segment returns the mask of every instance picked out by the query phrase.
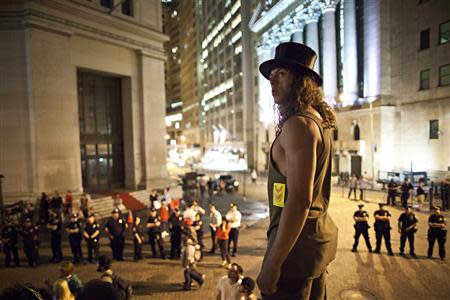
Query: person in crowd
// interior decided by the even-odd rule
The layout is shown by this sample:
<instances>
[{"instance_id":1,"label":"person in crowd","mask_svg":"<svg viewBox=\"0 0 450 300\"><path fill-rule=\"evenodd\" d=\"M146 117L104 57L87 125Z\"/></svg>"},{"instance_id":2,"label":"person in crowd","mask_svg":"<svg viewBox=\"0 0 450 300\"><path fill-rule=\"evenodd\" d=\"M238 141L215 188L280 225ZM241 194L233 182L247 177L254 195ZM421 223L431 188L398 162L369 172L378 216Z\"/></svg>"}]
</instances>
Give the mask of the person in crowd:
<instances>
[{"instance_id":1,"label":"person in crowd","mask_svg":"<svg viewBox=\"0 0 450 300\"><path fill-rule=\"evenodd\" d=\"M237 204L231 202L229 210L226 215L226 219L227 219L230 225L230 231L228 243L228 251L232 253L231 254L232 257L236 256L238 243L239 232L239 228L241 224L242 215L238 209L238 208ZM233 247L232 252L231 249L231 243L233 243Z\"/></svg>"},{"instance_id":2,"label":"person in crowd","mask_svg":"<svg viewBox=\"0 0 450 300\"><path fill-rule=\"evenodd\" d=\"M171 245L170 258L173 259L179 258L181 254L181 247L183 227L183 218L180 213L179 209L174 209L172 216L170 218L169 222L170 234L171 232L170 239Z\"/></svg>"},{"instance_id":3,"label":"person in crowd","mask_svg":"<svg viewBox=\"0 0 450 300\"><path fill-rule=\"evenodd\" d=\"M66 193L65 197L64 208L65 214L70 214L72 213L73 199L73 195L71 191L69 189Z\"/></svg>"},{"instance_id":4,"label":"person in crowd","mask_svg":"<svg viewBox=\"0 0 450 300\"><path fill-rule=\"evenodd\" d=\"M83 193L80 199L80 208L82 212L84 218L87 219L89 216L89 199L86 193Z\"/></svg>"},{"instance_id":5,"label":"person in crowd","mask_svg":"<svg viewBox=\"0 0 450 300\"><path fill-rule=\"evenodd\" d=\"M43 224L47 224L48 222L49 217L50 199L47 194L43 192L41 195L39 205L39 213L40 223Z\"/></svg>"},{"instance_id":6,"label":"person in crowd","mask_svg":"<svg viewBox=\"0 0 450 300\"><path fill-rule=\"evenodd\" d=\"M359 208L354 214L353 218L355 222L354 226L355 230L354 243L352 248L352 252L356 252L360 236L361 235L363 235L367 247L370 253L371 251L372 253L372 247L370 242L368 230L370 227L368 224L369 215L368 215L367 211L363 210L364 205L361 204L357 206Z\"/></svg>"},{"instance_id":7,"label":"person in crowd","mask_svg":"<svg viewBox=\"0 0 450 300\"><path fill-rule=\"evenodd\" d=\"M239 286L239 300L256 300L259 298L253 292L253 291L255 287L255 282L252 278L248 277L244 277L241 282Z\"/></svg>"},{"instance_id":8,"label":"person in crowd","mask_svg":"<svg viewBox=\"0 0 450 300\"><path fill-rule=\"evenodd\" d=\"M0 299L3 300L53 300L52 296L46 289L40 288L35 287L29 284L25 285L16 285L12 287L6 288L0 292Z\"/></svg>"},{"instance_id":9,"label":"person in crowd","mask_svg":"<svg viewBox=\"0 0 450 300\"><path fill-rule=\"evenodd\" d=\"M188 218L183 220L183 236L185 237L189 237L193 242L196 246L198 244L198 240L197 233L194 227L193 226L193 222L191 218Z\"/></svg>"},{"instance_id":10,"label":"person in crowd","mask_svg":"<svg viewBox=\"0 0 450 300\"><path fill-rule=\"evenodd\" d=\"M170 205L172 198L170 194L170 188L168 185L164 191L164 193L163 197L167 204Z\"/></svg>"},{"instance_id":11,"label":"person in crowd","mask_svg":"<svg viewBox=\"0 0 450 300\"><path fill-rule=\"evenodd\" d=\"M209 177L208 182L207 180L208 194L210 198L214 193L214 182L212 178L213 177Z\"/></svg>"},{"instance_id":12,"label":"person in crowd","mask_svg":"<svg viewBox=\"0 0 450 300\"><path fill-rule=\"evenodd\" d=\"M20 261L18 251L18 232L16 226L12 222L10 218L6 218L5 223L1 230L0 240L3 245L3 249L5 256L5 266L9 268L11 261L11 254L12 254L14 261L15 266L20 266Z\"/></svg>"},{"instance_id":13,"label":"person in crowd","mask_svg":"<svg viewBox=\"0 0 450 300\"><path fill-rule=\"evenodd\" d=\"M52 263L60 263L63 259L62 246L61 248L62 238L62 220L60 215L57 210L52 210L50 213L49 224L48 222L47 228L49 229L51 236L51 241L52 257L50 261Z\"/></svg>"},{"instance_id":14,"label":"person in crowd","mask_svg":"<svg viewBox=\"0 0 450 300\"><path fill-rule=\"evenodd\" d=\"M366 191L367 187L367 181L365 177L361 174L360 179L359 177L358 182L357 184L359 188L360 192L360 201L366 200L364 198L365 189Z\"/></svg>"},{"instance_id":15,"label":"person in crowd","mask_svg":"<svg viewBox=\"0 0 450 300\"><path fill-rule=\"evenodd\" d=\"M416 198L418 205L418 209L420 210L422 206L425 201L425 192L423 180L419 180L418 185L416 192Z\"/></svg>"},{"instance_id":16,"label":"person in crowd","mask_svg":"<svg viewBox=\"0 0 450 300\"><path fill-rule=\"evenodd\" d=\"M126 281L119 276L114 273L112 269L112 260L108 257L103 255L99 257L98 267L98 271L103 273L100 278L103 281L108 283L112 285L116 291L120 300L127 300L131 299L133 291L132 286Z\"/></svg>"},{"instance_id":17,"label":"person in crowd","mask_svg":"<svg viewBox=\"0 0 450 300\"><path fill-rule=\"evenodd\" d=\"M73 257L73 263L76 264L81 263L83 258L81 244L83 234L83 230L81 222L78 219L78 215L72 212L70 221L66 228L68 234L70 246L72 251Z\"/></svg>"},{"instance_id":18,"label":"person in crowd","mask_svg":"<svg viewBox=\"0 0 450 300\"><path fill-rule=\"evenodd\" d=\"M241 266L235 263L233 263L230 268L226 276L221 277L218 282L217 287L218 293L216 299L219 300L231 300L240 299L240 286L242 279L243 270Z\"/></svg>"},{"instance_id":19,"label":"person in crowd","mask_svg":"<svg viewBox=\"0 0 450 300\"><path fill-rule=\"evenodd\" d=\"M158 201L158 194L156 190L157 189L152 189L150 194L149 197L149 208L154 208L154 202L157 201Z\"/></svg>"},{"instance_id":20,"label":"person in crowd","mask_svg":"<svg viewBox=\"0 0 450 300\"><path fill-rule=\"evenodd\" d=\"M391 215L390 212L384 209L384 204L379 202L379 210L374 212L374 216L375 220L374 227L376 235L376 248L374 253L380 253L382 240L384 237L386 247L390 256L394 255L391 247L390 230L391 232L390 219Z\"/></svg>"},{"instance_id":21,"label":"person in crowd","mask_svg":"<svg viewBox=\"0 0 450 300\"><path fill-rule=\"evenodd\" d=\"M196 267L196 264L199 259L195 254L197 250L193 240L188 237L184 237L184 245L182 253L182 258L181 260L184 272L184 278L185 280L183 284L183 290L190 290L191 288L192 280L196 281L200 287L204 284L204 281L206 276L198 271Z\"/></svg>"},{"instance_id":22,"label":"person in crowd","mask_svg":"<svg viewBox=\"0 0 450 300\"><path fill-rule=\"evenodd\" d=\"M202 216L199 212L195 215L195 219L193 223L193 228L195 229L197 236L198 245L199 245L201 250L202 252L204 248L203 237L204 234L203 229L203 225Z\"/></svg>"},{"instance_id":23,"label":"person in crowd","mask_svg":"<svg viewBox=\"0 0 450 300\"><path fill-rule=\"evenodd\" d=\"M54 284L53 289L54 299L57 300L73 300L75 299L74 295L70 292L67 281L64 279L58 279Z\"/></svg>"},{"instance_id":24,"label":"person in crowd","mask_svg":"<svg viewBox=\"0 0 450 300\"><path fill-rule=\"evenodd\" d=\"M204 199L204 195L206 190L207 182L205 176L201 176L199 179L199 186L201 199Z\"/></svg>"},{"instance_id":25,"label":"person in crowd","mask_svg":"<svg viewBox=\"0 0 450 300\"><path fill-rule=\"evenodd\" d=\"M50 204L50 209L57 213L57 214L61 214L62 213L63 203L62 197L60 195L58 191L55 191L55 193L54 197L52 197Z\"/></svg>"},{"instance_id":26,"label":"person in crowd","mask_svg":"<svg viewBox=\"0 0 450 300\"><path fill-rule=\"evenodd\" d=\"M217 248L216 237L217 228L221 225L222 221L222 216L220 212L218 211L213 203L209 203L210 215L210 224L209 224L211 236L212 244L211 248L209 252L211 254L213 254Z\"/></svg>"},{"instance_id":27,"label":"person in crowd","mask_svg":"<svg viewBox=\"0 0 450 300\"><path fill-rule=\"evenodd\" d=\"M143 234L141 233L141 229L140 225L141 221L139 217L135 217L131 228L133 237L134 247L134 261L137 262L142 259L142 246L144 238Z\"/></svg>"},{"instance_id":28,"label":"person in crowd","mask_svg":"<svg viewBox=\"0 0 450 300\"><path fill-rule=\"evenodd\" d=\"M428 222L429 226L428 233L428 249L427 254L429 259L432 257L435 240L437 239L439 248L439 255L441 260L444 260L446 255L445 250L445 245L447 232L446 223L446 218L441 214L441 210L439 206L433 206L433 214L429 217Z\"/></svg>"},{"instance_id":29,"label":"person in crowd","mask_svg":"<svg viewBox=\"0 0 450 300\"><path fill-rule=\"evenodd\" d=\"M158 243L161 258L165 259L165 255L162 238L161 235L161 222L158 216L157 217L157 213L156 209L152 208L149 213L149 216L147 220L146 228L148 229L149 242L152 251L153 257L157 257L156 246L155 244Z\"/></svg>"},{"instance_id":30,"label":"person in crowd","mask_svg":"<svg viewBox=\"0 0 450 300\"><path fill-rule=\"evenodd\" d=\"M410 256L416 257L414 250L414 236L417 229L417 225L418 221L413 212L411 206L408 206L405 210L405 212L401 214L398 220L398 230L401 235L400 240L400 255L404 256L404 250L406 242L406 239L408 239L410 250Z\"/></svg>"},{"instance_id":31,"label":"person in crowd","mask_svg":"<svg viewBox=\"0 0 450 300\"><path fill-rule=\"evenodd\" d=\"M105 225L105 232L110 240L110 245L112 249L113 256L114 260L123 261L123 253L125 241L125 234L127 226L126 222L119 216L120 214L119 209L115 208L112 212L112 216Z\"/></svg>"},{"instance_id":32,"label":"person in crowd","mask_svg":"<svg viewBox=\"0 0 450 300\"><path fill-rule=\"evenodd\" d=\"M398 188L398 186L396 182L391 177L390 181L387 186L388 188L387 205L395 205L395 201Z\"/></svg>"},{"instance_id":33,"label":"person in crowd","mask_svg":"<svg viewBox=\"0 0 450 300\"><path fill-rule=\"evenodd\" d=\"M407 177L405 177L400 187L401 191L401 200L402 206L406 209L408 205L408 201L411 195L411 193L414 189L412 184L409 182L409 178Z\"/></svg>"},{"instance_id":34,"label":"person in crowd","mask_svg":"<svg viewBox=\"0 0 450 300\"><path fill-rule=\"evenodd\" d=\"M39 227L32 224L31 219L27 218L24 223L24 224L20 233L23 239L24 251L27 258L28 264L31 267L35 267L39 265Z\"/></svg>"},{"instance_id":35,"label":"person in crowd","mask_svg":"<svg viewBox=\"0 0 450 300\"><path fill-rule=\"evenodd\" d=\"M61 264L59 269L60 279L63 279L67 281L68 287L70 291L73 295L77 296L83 288L83 286L80 280L76 274L74 274L74 265L70 262L66 261Z\"/></svg>"},{"instance_id":36,"label":"person in crowd","mask_svg":"<svg viewBox=\"0 0 450 300\"><path fill-rule=\"evenodd\" d=\"M231 262L228 249L229 241L229 237L230 231L231 229L227 219L223 216L221 225L217 228L216 236L220 249L222 261L221 267L229 267Z\"/></svg>"},{"instance_id":37,"label":"person in crowd","mask_svg":"<svg viewBox=\"0 0 450 300\"><path fill-rule=\"evenodd\" d=\"M349 186L348 199L350 199L351 194L353 191L354 197L355 202L357 200L356 195L356 191L358 180L355 174L352 174L352 176L349 181Z\"/></svg>"},{"instance_id":38,"label":"person in crowd","mask_svg":"<svg viewBox=\"0 0 450 300\"><path fill-rule=\"evenodd\" d=\"M253 184L255 184L257 180L258 175L257 174L256 170L254 168L251 173L251 179Z\"/></svg>"},{"instance_id":39,"label":"person in crowd","mask_svg":"<svg viewBox=\"0 0 450 300\"><path fill-rule=\"evenodd\" d=\"M76 300L120 300L117 292L111 284L111 283L98 279L88 281L84 286L83 289L77 297Z\"/></svg>"},{"instance_id":40,"label":"person in crowd","mask_svg":"<svg viewBox=\"0 0 450 300\"><path fill-rule=\"evenodd\" d=\"M168 232L169 226L168 222L169 222L170 213L168 205L166 201L162 201L162 204L160 209L159 210L159 216L161 224L161 235L163 239L170 234Z\"/></svg>"},{"instance_id":41,"label":"person in crowd","mask_svg":"<svg viewBox=\"0 0 450 300\"><path fill-rule=\"evenodd\" d=\"M83 235L86 241L88 253L88 260L89 264L94 262L93 257L94 253L95 261L98 259L99 255L99 247L100 231L100 227L96 221L95 219L95 215L92 213L90 213L84 229Z\"/></svg>"}]
</instances>

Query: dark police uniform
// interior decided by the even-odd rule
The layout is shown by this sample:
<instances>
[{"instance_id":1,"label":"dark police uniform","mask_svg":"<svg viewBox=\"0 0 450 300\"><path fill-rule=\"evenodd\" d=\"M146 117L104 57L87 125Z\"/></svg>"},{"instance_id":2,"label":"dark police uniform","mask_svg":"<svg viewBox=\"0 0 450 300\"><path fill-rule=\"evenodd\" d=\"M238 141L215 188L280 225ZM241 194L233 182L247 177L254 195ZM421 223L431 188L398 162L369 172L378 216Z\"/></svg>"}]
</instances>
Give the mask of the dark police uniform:
<instances>
[{"instance_id":1,"label":"dark police uniform","mask_svg":"<svg viewBox=\"0 0 450 300\"><path fill-rule=\"evenodd\" d=\"M62 226L62 222L61 218L57 215L53 215L50 220L48 226L49 229L51 234L51 240L52 258L50 262L52 262L59 263L63 258L62 250L61 245L61 240L62 232L61 234Z\"/></svg>"},{"instance_id":2,"label":"dark police uniform","mask_svg":"<svg viewBox=\"0 0 450 300\"><path fill-rule=\"evenodd\" d=\"M142 259L142 248L143 236L141 232L141 229L140 224L136 224L136 222L133 222L132 229L133 238L134 246L134 261L137 261Z\"/></svg>"},{"instance_id":3,"label":"dark police uniform","mask_svg":"<svg viewBox=\"0 0 450 300\"><path fill-rule=\"evenodd\" d=\"M179 258L181 254L181 245L183 228L182 227L183 222L183 218L181 215L177 216L176 215L172 215L169 221L170 222L171 240L171 245L170 258Z\"/></svg>"},{"instance_id":4,"label":"dark police uniform","mask_svg":"<svg viewBox=\"0 0 450 300\"><path fill-rule=\"evenodd\" d=\"M395 201L397 192L398 185L394 181L390 181L387 186L388 186L388 190L387 205L391 205L389 204L395 205Z\"/></svg>"},{"instance_id":5,"label":"dark police uniform","mask_svg":"<svg viewBox=\"0 0 450 300\"><path fill-rule=\"evenodd\" d=\"M369 237L368 230L370 227L367 221L356 221L355 219L354 229L355 227L355 234L354 238L355 238L354 244L352 248L352 251L356 252L360 236L362 234L365 240L366 245L370 253L371 251L372 253L372 248ZM369 216L367 212L363 210L359 210L354 213L354 218L368 218Z\"/></svg>"},{"instance_id":6,"label":"dark police uniform","mask_svg":"<svg viewBox=\"0 0 450 300\"><path fill-rule=\"evenodd\" d=\"M414 189L413 188L412 184L408 181L409 182L403 182L401 185L401 202L403 207L406 208L408 205L408 203L407 203L410 196L410 190Z\"/></svg>"},{"instance_id":7,"label":"dark police uniform","mask_svg":"<svg viewBox=\"0 0 450 300\"><path fill-rule=\"evenodd\" d=\"M156 250L155 243L157 241L159 249L161 258L165 258L164 249L162 242L161 231L161 226L159 217L155 216L156 217L149 216L147 220L147 225L152 224L156 226L148 228L149 243L151 247L152 251L153 257L157 256ZM159 225L155 225L158 223L159 221Z\"/></svg>"},{"instance_id":8,"label":"dark police uniform","mask_svg":"<svg viewBox=\"0 0 450 300\"><path fill-rule=\"evenodd\" d=\"M92 257L93 251L95 256L95 260L97 260L99 256L99 247L100 231L99 233L100 228L97 222L95 221L92 223L87 222L84 229L86 242L88 250L88 260L91 264L93 261L93 255ZM98 232L98 233L94 238L94 233Z\"/></svg>"},{"instance_id":9,"label":"dark police uniform","mask_svg":"<svg viewBox=\"0 0 450 300\"><path fill-rule=\"evenodd\" d=\"M400 249L400 254L403 255L406 242L406 239L408 239L410 247L410 254L411 256L415 256L414 249L414 235L417 230L417 229L412 225L417 224L418 221L413 212L409 213L404 212L400 216L398 220L399 224L399 228L401 226Z\"/></svg>"},{"instance_id":10,"label":"dark police uniform","mask_svg":"<svg viewBox=\"0 0 450 300\"><path fill-rule=\"evenodd\" d=\"M117 220L110 218L105 225L110 235L110 245L112 249L113 254L113 258L117 260L123 260L123 253L125 240L124 237L126 227L126 223L120 216Z\"/></svg>"},{"instance_id":11,"label":"dark police uniform","mask_svg":"<svg viewBox=\"0 0 450 300\"><path fill-rule=\"evenodd\" d=\"M39 254L38 250L39 244L39 231L38 226L35 226L30 223L26 223L23 227L20 233L23 237L24 251L26 255L29 266L37 266L39 263Z\"/></svg>"},{"instance_id":12,"label":"dark police uniform","mask_svg":"<svg viewBox=\"0 0 450 300\"><path fill-rule=\"evenodd\" d=\"M447 230L446 228L441 228L431 227L430 225L428 232L428 240L429 244L428 247L428 257L432 257L433 249L436 238L437 239L439 247L439 255L442 260L445 259L445 244L446 240ZM428 221L429 223L446 224L446 220L444 216L441 214L433 214L429 217Z\"/></svg>"},{"instance_id":13,"label":"dark police uniform","mask_svg":"<svg viewBox=\"0 0 450 300\"><path fill-rule=\"evenodd\" d=\"M79 263L82 259L82 250L81 246L82 234L82 227L81 223L77 220L78 221L72 221L67 225L67 229L70 230L77 230L77 232L71 233L69 231L68 235L71 248L73 255L73 263Z\"/></svg>"},{"instance_id":14,"label":"dark police uniform","mask_svg":"<svg viewBox=\"0 0 450 300\"><path fill-rule=\"evenodd\" d=\"M376 220L374 224L374 227L376 235L376 248L374 252L376 253L380 253L381 248L382 238L384 238L386 247L389 255L393 255L390 238L390 232L391 228L390 225L390 221L378 220ZM379 210L375 211L374 216L375 220L377 216L384 217L388 216L391 217L391 215L389 211L385 210L381 207Z\"/></svg>"},{"instance_id":15,"label":"dark police uniform","mask_svg":"<svg viewBox=\"0 0 450 300\"><path fill-rule=\"evenodd\" d=\"M18 233L15 226L12 223L8 222L3 226L1 233L1 240L3 244L3 250L5 254L5 266L8 267L10 266L11 258L11 254L13 254L15 266L19 266L20 264L17 242L18 242Z\"/></svg>"}]
</instances>

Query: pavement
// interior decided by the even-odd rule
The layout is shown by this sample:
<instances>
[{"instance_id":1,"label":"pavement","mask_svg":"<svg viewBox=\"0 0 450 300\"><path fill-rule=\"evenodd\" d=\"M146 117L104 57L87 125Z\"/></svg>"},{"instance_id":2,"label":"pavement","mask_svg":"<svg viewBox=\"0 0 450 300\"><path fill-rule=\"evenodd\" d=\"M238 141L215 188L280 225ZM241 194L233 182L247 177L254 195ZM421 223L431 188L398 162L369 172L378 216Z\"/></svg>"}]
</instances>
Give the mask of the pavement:
<instances>
[{"instance_id":1,"label":"pavement","mask_svg":"<svg viewBox=\"0 0 450 300\"><path fill-rule=\"evenodd\" d=\"M361 237L358 252L354 253L350 251L353 243L353 227L352 216L360 202L346 199L346 191L334 186L332 194L329 212L339 228L339 240L337 258L328 268L328 280L327 287L328 299L449 299L450 291L450 269L449 260L442 261L438 259L436 244L433 260L426 258L427 242L426 237L429 212L427 209L416 213L419 223L416 238L416 258L398 256L399 235L396 230L391 230L393 251L397 254L392 257L386 255L386 249L382 246L382 254L372 254L368 252ZM131 262L132 246L128 240L125 253L126 261L113 263L113 270L122 277L131 282L134 288L135 299L177 299L187 296L191 299L216 299L216 285L220 277L225 275L226 271L219 267L221 260L218 254L205 256L203 261L198 264L198 270L206 275L206 283L200 288L195 286L192 291L186 292L181 290L183 275L180 261L146 258L138 263ZM240 231L238 256L231 259L244 267L244 276L257 277L266 245L266 232L268 221L263 212L267 200L265 180L261 179L255 184L246 183L245 197L230 196L226 197L218 197L213 200L224 214L229 201L239 201L240 206L250 210L256 206L262 219L255 218L249 214L246 218L244 228ZM22 283L29 282L40 286L47 277L53 280L57 277L57 265L43 264L37 268L31 269L27 267L11 268L0 268L0 289L17 282ZM369 191L366 194L365 208L371 217L370 223L373 224L373 213L378 207L377 202L385 202L385 193ZM98 278L100 274L95 271L96 265L77 265L76 272L82 281ZM396 228L397 219L402 210L396 207L389 207L392 216L391 227ZM45 260L50 257L50 248L44 246L41 252ZM110 254L110 250L105 243L101 249L103 253ZM373 246L375 243L374 231L370 228L370 236ZM144 256L148 257L150 253L148 244L144 248ZM64 242L64 254L69 254L68 244ZM205 241L207 250L210 245L210 239L206 236ZM450 242L445 246L449 254ZM24 257L23 251L19 254Z\"/></svg>"}]
</instances>

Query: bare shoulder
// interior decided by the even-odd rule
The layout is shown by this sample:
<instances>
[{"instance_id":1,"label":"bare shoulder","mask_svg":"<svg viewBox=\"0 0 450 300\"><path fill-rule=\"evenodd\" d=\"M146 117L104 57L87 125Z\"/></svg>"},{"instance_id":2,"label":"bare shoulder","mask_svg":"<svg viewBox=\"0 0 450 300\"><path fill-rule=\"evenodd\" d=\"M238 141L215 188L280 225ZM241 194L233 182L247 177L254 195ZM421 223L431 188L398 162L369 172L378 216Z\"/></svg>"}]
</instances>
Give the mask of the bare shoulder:
<instances>
[{"instance_id":1,"label":"bare shoulder","mask_svg":"<svg viewBox=\"0 0 450 300\"><path fill-rule=\"evenodd\" d=\"M296 141L305 142L305 140L312 141L317 141L320 137L320 131L317 125L314 121L309 118L304 117L300 116L292 116L284 123L283 128L284 136L286 140L292 141Z\"/></svg>"}]
</instances>

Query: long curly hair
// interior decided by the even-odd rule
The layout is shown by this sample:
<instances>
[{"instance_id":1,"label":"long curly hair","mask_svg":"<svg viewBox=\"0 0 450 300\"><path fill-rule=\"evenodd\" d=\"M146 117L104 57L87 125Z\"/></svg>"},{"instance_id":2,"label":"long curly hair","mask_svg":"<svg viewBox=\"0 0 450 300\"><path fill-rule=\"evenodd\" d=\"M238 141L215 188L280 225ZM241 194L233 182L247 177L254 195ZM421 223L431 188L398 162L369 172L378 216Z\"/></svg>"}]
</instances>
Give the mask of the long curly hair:
<instances>
[{"instance_id":1,"label":"long curly hair","mask_svg":"<svg viewBox=\"0 0 450 300\"><path fill-rule=\"evenodd\" d=\"M335 128L336 124L336 119L332 108L325 102L322 90L311 76L299 76L294 74L294 78L292 87L289 93L288 100L282 104L274 104L274 109L277 116L275 127L277 137L281 132L283 125L288 118L301 112L306 110L308 105L316 109L322 118L324 127L325 128Z\"/></svg>"}]
</instances>

